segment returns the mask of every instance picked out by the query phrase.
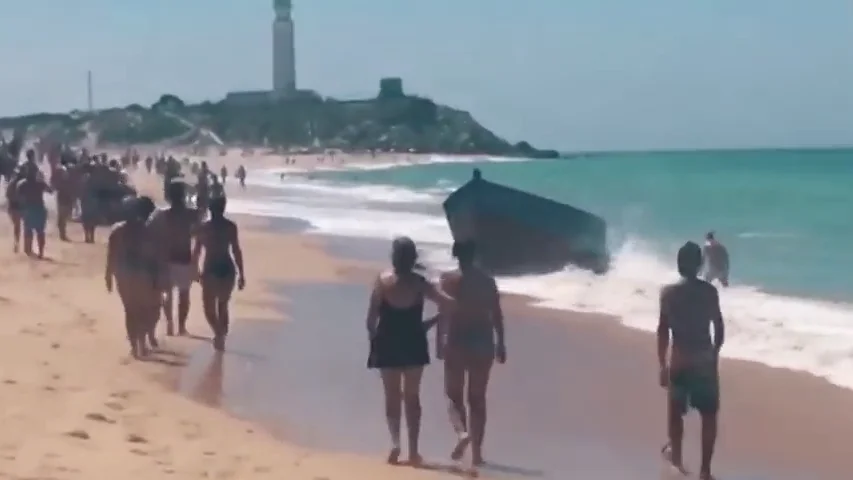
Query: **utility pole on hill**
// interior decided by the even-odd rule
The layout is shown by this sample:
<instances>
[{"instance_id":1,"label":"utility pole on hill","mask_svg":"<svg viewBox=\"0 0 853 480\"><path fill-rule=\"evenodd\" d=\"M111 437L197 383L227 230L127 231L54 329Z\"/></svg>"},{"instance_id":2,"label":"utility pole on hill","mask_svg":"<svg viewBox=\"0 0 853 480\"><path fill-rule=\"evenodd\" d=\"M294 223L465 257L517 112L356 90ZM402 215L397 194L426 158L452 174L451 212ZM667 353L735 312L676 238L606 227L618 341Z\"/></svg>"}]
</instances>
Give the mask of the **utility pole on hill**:
<instances>
[{"instance_id":1,"label":"utility pole on hill","mask_svg":"<svg viewBox=\"0 0 853 480\"><path fill-rule=\"evenodd\" d=\"M92 74L91 70L87 72L87 106L90 114L93 110L93 93L92 78Z\"/></svg>"}]
</instances>

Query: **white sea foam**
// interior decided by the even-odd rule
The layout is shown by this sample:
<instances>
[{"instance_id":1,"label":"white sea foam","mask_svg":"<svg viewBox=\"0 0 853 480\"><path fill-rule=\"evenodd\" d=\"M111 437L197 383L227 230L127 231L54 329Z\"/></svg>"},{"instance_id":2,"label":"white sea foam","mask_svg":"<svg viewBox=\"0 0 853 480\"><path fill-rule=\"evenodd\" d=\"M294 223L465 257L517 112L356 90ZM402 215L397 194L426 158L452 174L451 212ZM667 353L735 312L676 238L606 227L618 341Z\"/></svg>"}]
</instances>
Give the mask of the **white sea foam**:
<instances>
[{"instance_id":1,"label":"white sea foam","mask_svg":"<svg viewBox=\"0 0 853 480\"><path fill-rule=\"evenodd\" d=\"M756 288L738 284L735 279L734 286L721 291L722 306L727 325L726 356L755 361L772 366L809 372L848 388L853 388L853 305L765 293ZM231 200L228 208L235 212L276 217L296 217L311 222L316 233L387 240L398 234L408 235L420 243L425 263L436 269L448 268L453 264L449 254L451 238L444 219L437 215L409 212L400 208L415 203L436 207L444 196L438 192L413 191L397 187L364 185L342 186L296 178L281 182L276 179L263 185L280 189L281 196L260 200ZM556 309L612 314L628 327L653 332L657 323L657 302L660 286L677 278L670 260L665 259L639 237L628 235L614 249L613 269L606 276L596 276L587 272L571 269L550 274L499 279L501 290L526 295L536 299L535 305ZM381 209L382 203L389 204L389 209ZM451 187L443 184L439 190Z\"/></svg>"}]
</instances>

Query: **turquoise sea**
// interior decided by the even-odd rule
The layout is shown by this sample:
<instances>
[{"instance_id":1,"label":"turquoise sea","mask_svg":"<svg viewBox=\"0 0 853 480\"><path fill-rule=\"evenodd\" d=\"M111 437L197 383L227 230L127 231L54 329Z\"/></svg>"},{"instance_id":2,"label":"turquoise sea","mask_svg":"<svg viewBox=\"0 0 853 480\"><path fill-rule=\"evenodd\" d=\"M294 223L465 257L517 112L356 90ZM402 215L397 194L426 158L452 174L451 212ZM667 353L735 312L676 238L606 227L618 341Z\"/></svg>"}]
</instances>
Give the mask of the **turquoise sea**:
<instances>
[{"instance_id":1,"label":"turquoise sea","mask_svg":"<svg viewBox=\"0 0 853 480\"><path fill-rule=\"evenodd\" d=\"M421 164L294 174L281 181L277 171L259 175L253 181L279 192L268 198L234 203L235 211L276 216L295 216L311 222L317 233L388 240L396 234L408 234L418 241L427 264L437 269L449 266L450 236L439 206L448 192L469 180L473 167L480 168L487 179L532 192L591 211L607 220L610 247L615 259L613 270L602 278L569 269L549 275L500 279L501 289L535 297L543 307L611 313L627 326L651 331L656 323L657 294L662 283L675 279L674 252L686 239L700 241L709 229L730 249L733 286L721 294L729 329L727 355L814 373L853 389L853 215L853 149L820 150L769 150L593 154L554 160L458 159L435 157Z\"/></svg>"},{"instance_id":2,"label":"turquoise sea","mask_svg":"<svg viewBox=\"0 0 853 480\"><path fill-rule=\"evenodd\" d=\"M641 238L649 248L665 257L687 239L701 241L705 232L712 230L732 250L734 274L736 281L774 291L833 299L853 299L853 149L845 150L640 153L601 155L545 161L480 164L486 178L586 209L607 219L612 246L617 247L628 238ZM363 172L354 177L350 172L323 173L320 178L404 187L422 191L448 184L459 185L471 177L472 165L443 163Z\"/></svg>"}]
</instances>

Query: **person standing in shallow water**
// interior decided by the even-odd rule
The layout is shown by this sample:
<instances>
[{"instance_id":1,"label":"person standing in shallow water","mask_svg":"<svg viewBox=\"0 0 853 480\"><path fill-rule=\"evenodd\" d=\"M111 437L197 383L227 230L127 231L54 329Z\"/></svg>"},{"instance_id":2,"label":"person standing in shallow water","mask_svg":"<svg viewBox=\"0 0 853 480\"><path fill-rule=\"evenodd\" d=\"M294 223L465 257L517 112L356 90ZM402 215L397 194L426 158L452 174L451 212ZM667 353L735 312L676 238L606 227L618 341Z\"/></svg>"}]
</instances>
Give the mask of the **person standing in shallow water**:
<instances>
[{"instance_id":1,"label":"person standing in shallow water","mask_svg":"<svg viewBox=\"0 0 853 480\"><path fill-rule=\"evenodd\" d=\"M237 289L242 290L245 285L243 258L238 235L238 226L224 216L226 201L225 197L214 197L209 204L210 219L202 224L199 228L193 253L193 261L196 266L203 250L205 255L200 277L205 316L214 334L213 346L218 352L223 350L229 327L229 303L236 283Z\"/></svg>"},{"instance_id":2,"label":"person standing in shallow water","mask_svg":"<svg viewBox=\"0 0 853 480\"><path fill-rule=\"evenodd\" d=\"M388 458L388 463L397 464L401 451L400 435L401 425L401 406L404 406L408 433L409 462L416 465L422 461L419 452L419 438L421 417L420 388L423 370L430 360L427 333L429 325L423 322L424 299L437 303L444 311L452 306L453 300L422 276L414 272L417 262L417 250L413 241L405 236L393 240L391 256L392 269L379 274L371 292L366 322L370 345L368 368L380 370L384 391L386 419L392 443Z\"/></svg>"},{"instance_id":3,"label":"person standing in shallow water","mask_svg":"<svg viewBox=\"0 0 853 480\"><path fill-rule=\"evenodd\" d=\"M666 460L680 472L685 473L682 457L683 417L691 406L701 414L701 457L700 480L712 480L711 463L716 442L718 413L720 402L718 363L719 353L724 341L724 327L717 289L709 283L697 278L702 266L702 250L696 243L688 242L678 251L677 264L681 280L662 289L660 296L660 313L657 331L657 342L660 385L668 389L667 415L669 440L662 452ZM709 329L713 325L713 344ZM670 335L672 339L672 347L670 352Z\"/></svg>"},{"instance_id":4,"label":"person standing in shallow water","mask_svg":"<svg viewBox=\"0 0 853 480\"><path fill-rule=\"evenodd\" d=\"M438 326L436 346L438 357L444 359L445 392L448 398L451 423L458 437L456 446L450 455L455 460L461 459L468 445L472 443L472 465L478 466L484 463L482 451L486 422L486 392L493 361L503 364L506 360L505 332L499 293L495 279L474 264L476 252L475 243L469 242L454 242L452 254L458 260L458 268L441 276L441 289L456 300L456 307L452 313L441 317ZM468 403L466 410L465 399Z\"/></svg>"},{"instance_id":5,"label":"person standing in shallow water","mask_svg":"<svg viewBox=\"0 0 853 480\"><path fill-rule=\"evenodd\" d=\"M729 255L726 247L715 238L714 232L708 232L706 235L706 241L702 250L705 269L703 277L708 283L718 280L723 287L728 287L729 283L729 274L730 264Z\"/></svg>"},{"instance_id":6,"label":"person standing in shallow water","mask_svg":"<svg viewBox=\"0 0 853 480\"><path fill-rule=\"evenodd\" d=\"M141 197L130 201L129 219L118 225L109 235L105 273L105 285L108 292L112 293L114 280L124 308L127 337L131 347L131 354L134 358L145 357L148 353L146 338L154 349L158 346L154 331L159 315L160 304L159 273L155 243L145 222L155 209L154 201L148 197Z\"/></svg>"}]
</instances>

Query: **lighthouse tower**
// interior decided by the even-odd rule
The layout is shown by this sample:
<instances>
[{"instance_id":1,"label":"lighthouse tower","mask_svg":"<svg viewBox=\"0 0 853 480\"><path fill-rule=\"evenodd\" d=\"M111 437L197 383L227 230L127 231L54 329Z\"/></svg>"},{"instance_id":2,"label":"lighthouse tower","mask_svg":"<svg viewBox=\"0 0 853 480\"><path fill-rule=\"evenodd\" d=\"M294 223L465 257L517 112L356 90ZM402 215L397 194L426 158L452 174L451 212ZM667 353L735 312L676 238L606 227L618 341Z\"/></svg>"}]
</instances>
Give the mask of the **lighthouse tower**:
<instances>
[{"instance_id":1,"label":"lighthouse tower","mask_svg":"<svg viewBox=\"0 0 853 480\"><path fill-rule=\"evenodd\" d=\"M275 18L273 22L273 93L276 98L283 98L293 95L296 90L294 27L291 15L292 5L290 0L274 0Z\"/></svg>"}]
</instances>

